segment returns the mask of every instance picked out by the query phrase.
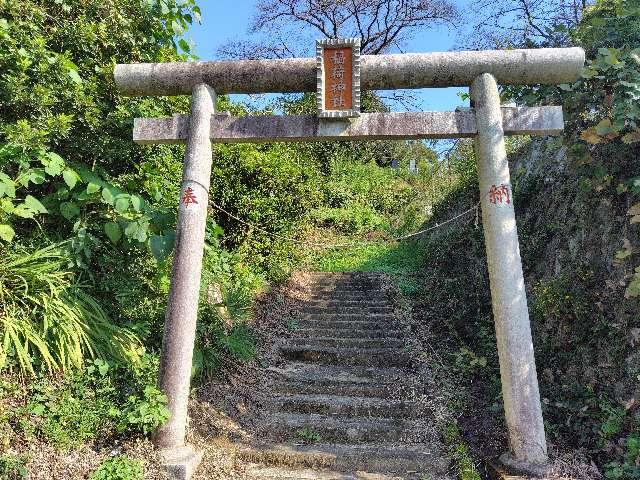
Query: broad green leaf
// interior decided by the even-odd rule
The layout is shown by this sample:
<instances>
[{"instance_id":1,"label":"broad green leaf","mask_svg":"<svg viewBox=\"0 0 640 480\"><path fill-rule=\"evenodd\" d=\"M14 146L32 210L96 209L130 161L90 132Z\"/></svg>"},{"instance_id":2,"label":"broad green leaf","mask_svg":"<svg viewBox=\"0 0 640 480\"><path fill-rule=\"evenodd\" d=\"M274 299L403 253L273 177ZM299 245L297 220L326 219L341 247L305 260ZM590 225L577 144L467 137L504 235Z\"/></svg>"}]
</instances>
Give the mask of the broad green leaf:
<instances>
[{"instance_id":1,"label":"broad green leaf","mask_svg":"<svg viewBox=\"0 0 640 480\"><path fill-rule=\"evenodd\" d=\"M102 190L102 198L104 202L108 204L113 205L117 193L113 187L109 186L105 186Z\"/></svg>"},{"instance_id":2,"label":"broad green leaf","mask_svg":"<svg viewBox=\"0 0 640 480\"><path fill-rule=\"evenodd\" d=\"M11 242L15 236L15 232L11 226L12 225L6 224L0 224L0 239L1 239L6 242Z\"/></svg>"},{"instance_id":3,"label":"broad green leaf","mask_svg":"<svg viewBox=\"0 0 640 480\"><path fill-rule=\"evenodd\" d=\"M139 221L130 222L125 229L125 235L130 238L136 240L141 243L147 241L147 233L149 224L145 221L137 220Z\"/></svg>"},{"instance_id":4,"label":"broad green leaf","mask_svg":"<svg viewBox=\"0 0 640 480\"><path fill-rule=\"evenodd\" d=\"M189 53L190 51L190 47L188 43L185 39L181 39L177 42L184 52Z\"/></svg>"},{"instance_id":5,"label":"broad green leaf","mask_svg":"<svg viewBox=\"0 0 640 480\"><path fill-rule=\"evenodd\" d=\"M134 238L137 235L139 227L138 223L135 221L133 221L128 223L124 231L125 235L130 238Z\"/></svg>"},{"instance_id":6,"label":"broad green leaf","mask_svg":"<svg viewBox=\"0 0 640 480\"><path fill-rule=\"evenodd\" d=\"M27 195L24 201L25 205L36 213L40 213L44 214L49 212L47 210L37 199L30 195Z\"/></svg>"},{"instance_id":7,"label":"broad green leaf","mask_svg":"<svg viewBox=\"0 0 640 480\"><path fill-rule=\"evenodd\" d=\"M72 202L62 202L60 205L60 212L62 216L69 220L79 215L80 209L76 203Z\"/></svg>"},{"instance_id":8,"label":"broad green leaf","mask_svg":"<svg viewBox=\"0 0 640 480\"><path fill-rule=\"evenodd\" d=\"M13 212L15 208L13 202L6 198L0 200L0 207L5 213L9 214L13 213Z\"/></svg>"},{"instance_id":9,"label":"broad green leaf","mask_svg":"<svg viewBox=\"0 0 640 480\"><path fill-rule=\"evenodd\" d=\"M29 218L29 219L33 218L35 212L31 209L24 203L23 203L16 205L12 213L14 215L23 218Z\"/></svg>"},{"instance_id":10,"label":"broad green leaf","mask_svg":"<svg viewBox=\"0 0 640 480\"><path fill-rule=\"evenodd\" d=\"M113 244L117 244L120 240L122 236L122 232L121 228L118 223L114 222L107 222L104 226L104 230L106 234Z\"/></svg>"},{"instance_id":11,"label":"broad green leaf","mask_svg":"<svg viewBox=\"0 0 640 480\"><path fill-rule=\"evenodd\" d=\"M101 376L105 376L109 369L109 366L107 362L103 362L98 365L98 370Z\"/></svg>"},{"instance_id":12,"label":"broad green leaf","mask_svg":"<svg viewBox=\"0 0 640 480\"><path fill-rule=\"evenodd\" d=\"M175 232L169 232L163 235L155 235L151 237L149 244L151 251L153 255L157 261L161 261L168 257L173 249L175 241Z\"/></svg>"},{"instance_id":13,"label":"broad green leaf","mask_svg":"<svg viewBox=\"0 0 640 480\"><path fill-rule=\"evenodd\" d=\"M615 132L612 127L612 124L610 119L603 119L596 125L595 130L598 135L602 137L603 137Z\"/></svg>"},{"instance_id":14,"label":"broad green leaf","mask_svg":"<svg viewBox=\"0 0 640 480\"><path fill-rule=\"evenodd\" d=\"M99 191L101 187L97 184L93 182L91 182L87 185L86 192L86 193L90 195L95 193Z\"/></svg>"},{"instance_id":15,"label":"broad green leaf","mask_svg":"<svg viewBox=\"0 0 640 480\"><path fill-rule=\"evenodd\" d=\"M80 179L80 176L73 170L68 168L63 171L63 179L64 181L70 189L73 189L77 183Z\"/></svg>"},{"instance_id":16,"label":"broad green leaf","mask_svg":"<svg viewBox=\"0 0 640 480\"><path fill-rule=\"evenodd\" d=\"M3 186L4 190L3 192L6 196L11 198L15 198L15 184L6 174L2 173L0 173L0 181Z\"/></svg>"},{"instance_id":17,"label":"broad green leaf","mask_svg":"<svg viewBox=\"0 0 640 480\"><path fill-rule=\"evenodd\" d=\"M31 182L38 185L42 184L45 180L45 170L41 169L35 169L30 172L29 177L28 177Z\"/></svg>"},{"instance_id":18,"label":"broad green leaf","mask_svg":"<svg viewBox=\"0 0 640 480\"><path fill-rule=\"evenodd\" d=\"M129 195L123 194L122 195L118 195L115 202L115 208L117 212L122 214L126 212L129 208Z\"/></svg>"},{"instance_id":19,"label":"broad green leaf","mask_svg":"<svg viewBox=\"0 0 640 480\"><path fill-rule=\"evenodd\" d=\"M80 76L77 71L72 69L73 70L69 70L68 74L69 76L72 80L74 82L77 84L81 84L82 82L82 80Z\"/></svg>"},{"instance_id":20,"label":"broad green leaf","mask_svg":"<svg viewBox=\"0 0 640 480\"><path fill-rule=\"evenodd\" d=\"M142 208L143 204L143 202L142 198L137 195L132 195L131 194L130 199L131 204L136 212L140 212Z\"/></svg>"},{"instance_id":21,"label":"broad green leaf","mask_svg":"<svg viewBox=\"0 0 640 480\"><path fill-rule=\"evenodd\" d=\"M201 22L201 11L199 7L198 6L194 6L192 9L193 14L196 22L199 23Z\"/></svg>"},{"instance_id":22,"label":"broad green leaf","mask_svg":"<svg viewBox=\"0 0 640 480\"><path fill-rule=\"evenodd\" d=\"M57 154L53 152L48 152L47 157L49 161L45 167L45 172L49 175L54 176L58 176L63 170L65 166L65 161Z\"/></svg>"}]
</instances>

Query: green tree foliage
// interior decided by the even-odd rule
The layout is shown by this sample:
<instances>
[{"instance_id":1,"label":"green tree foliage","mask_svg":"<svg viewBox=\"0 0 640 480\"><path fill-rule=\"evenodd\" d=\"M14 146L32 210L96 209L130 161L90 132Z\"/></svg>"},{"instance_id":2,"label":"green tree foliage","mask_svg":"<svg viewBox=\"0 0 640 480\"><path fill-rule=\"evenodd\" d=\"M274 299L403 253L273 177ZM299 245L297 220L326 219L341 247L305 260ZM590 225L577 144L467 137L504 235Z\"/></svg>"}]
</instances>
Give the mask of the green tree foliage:
<instances>
[{"instance_id":1,"label":"green tree foliage","mask_svg":"<svg viewBox=\"0 0 640 480\"><path fill-rule=\"evenodd\" d=\"M581 22L570 32L574 42L583 47L587 56L587 64L576 83L557 86L542 86L535 88L512 87L504 90L507 95L529 104L562 104L567 118L568 139L572 144L572 151L585 187L602 193L615 188L616 193L628 199L626 214L631 225L640 223L640 172L637 166L637 153L640 142L640 41L640 8L634 0L600 0L585 10ZM631 270L626 293L627 298L640 297L640 267ZM628 261L635 247L626 239L620 239L624 246L615 257L620 261Z\"/></svg>"},{"instance_id":2,"label":"green tree foliage","mask_svg":"<svg viewBox=\"0 0 640 480\"><path fill-rule=\"evenodd\" d=\"M200 13L193 0L112 1L104 2L29 0L24 2L0 1L0 157L0 241L14 246L3 248L2 318L2 364L31 372L35 364L50 369L80 368L84 359L99 356L131 361L140 349L138 337L130 328L118 327L124 313L101 286L120 272L108 271L109 262L97 264L106 257L164 259L171 252L181 154L178 147L138 147L130 140L133 117L163 115L186 109L188 99L128 99L118 95L113 80L114 63L186 60L190 45L180 37ZM65 239L64 248L45 246Z\"/></svg>"},{"instance_id":3,"label":"green tree foliage","mask_svg":"<svg viewBox=\"0 0 640 480\"><path fill-rule=\"evenodd\" d=\"M141 152L130 140L132 119L137 116L162 114L184 108L185 100L132 100L118 97L113 80L114 63L172 60L182 58L175 40L200 13L192 0L157 0L145 2L97 2L30 0L18 3L4 0L0 2L0 66L4 74L0 77L0 200L1 216L0 239L11 242L17 231L21 235L29 234L33 224L25 220L35 220L50 232L63 237L79 235L78 251L87 254L102 239L118 244L122 239L146 245L156 235L167 235L167 219L153 206L159 189L141 192L133 173L140 162ZM146 161L153 164L164 155L163 149L148 149ZM188 50L188 44L178 39L181 50Z\"/></svg>"},{"instance_id":4,"label":"green tree foliage","mask_svg":"<svg viewBox=\"0 0 640 480\"><path fill-rule=\"evenodd\" d=\"M640 96L640 10L636 2L627 0L602 0L585 10L581 22L570 33L574 42L584 48L587 56L587 64L579 80L573 84L566 84L558 86L520 87L505 88L505 93L525 103L534 104L563 104L569 120L568 130L576 132L584 141L594 145L620 138L626 143L640 142L640 107L638 103Z\"/></svg>"}]
</instances>

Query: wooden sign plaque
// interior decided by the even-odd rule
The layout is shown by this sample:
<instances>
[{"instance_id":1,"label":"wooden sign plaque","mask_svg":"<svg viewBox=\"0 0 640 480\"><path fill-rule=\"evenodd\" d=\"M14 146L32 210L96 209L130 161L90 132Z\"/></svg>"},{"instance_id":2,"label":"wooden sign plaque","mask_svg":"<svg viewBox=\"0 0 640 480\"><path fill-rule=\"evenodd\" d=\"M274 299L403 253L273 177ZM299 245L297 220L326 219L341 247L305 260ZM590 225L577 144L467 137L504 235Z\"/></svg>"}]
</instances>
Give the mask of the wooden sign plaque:
<instances>
[{"instance_id":1,"label":"wooden sign plaque","mask_svg":"<svg viewBox=\"0 0 640 480\"><path fill-rule=\"evenodd\" d=\"M322 118L337 118L358 117L360 113L360 39L338 39L320 40L316 42L317 64L317 94L318 116Z\"/></svg>"}]
</instances>

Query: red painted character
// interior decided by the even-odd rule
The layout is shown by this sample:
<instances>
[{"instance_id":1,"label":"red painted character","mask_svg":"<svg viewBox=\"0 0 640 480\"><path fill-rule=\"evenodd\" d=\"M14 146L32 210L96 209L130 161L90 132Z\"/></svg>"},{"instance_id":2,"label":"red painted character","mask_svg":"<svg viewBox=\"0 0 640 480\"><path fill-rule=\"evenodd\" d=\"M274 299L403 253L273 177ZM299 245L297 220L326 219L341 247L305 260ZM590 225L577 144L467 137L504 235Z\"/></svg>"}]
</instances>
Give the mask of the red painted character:
<instances>
[{"instance_id":1,"label":"red painted character","mask_svg":"<svg viewBox=\"0 0 640 480\"><path fill-rule=\"evenodd\" d=\"M511 204L510 191L510 187L506 184L502 184L497 187L494 183L489 191L489 201L494 204L499 203Z\"/></svg>"},{"instance_id":2,"label":"red painted character","mask_svg":"<svg viewBox=\"0 0 640 480\"><path fill-rule=\"evenodd\" d=\"M191 204L198 204L197 200L192 188L188 187L185 191L183 196L182 199L182 203L187 207Z\"/></svg>"}]
</instances>

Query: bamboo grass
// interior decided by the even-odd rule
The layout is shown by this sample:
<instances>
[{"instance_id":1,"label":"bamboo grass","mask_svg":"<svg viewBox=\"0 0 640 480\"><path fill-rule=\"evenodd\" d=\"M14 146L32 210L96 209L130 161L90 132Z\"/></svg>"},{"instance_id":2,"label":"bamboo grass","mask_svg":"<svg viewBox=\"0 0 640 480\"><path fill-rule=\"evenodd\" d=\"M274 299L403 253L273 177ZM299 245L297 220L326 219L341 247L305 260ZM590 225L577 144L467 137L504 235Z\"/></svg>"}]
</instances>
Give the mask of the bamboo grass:
<instances>
[{"instance_id":1,"label":"bamboo grass","mask_svg":"<svg viewBox=\"0 0 640 480\"><path fill-rule=\"evenodd\" d=\"M0 260L0 369L10 367L9 357L23 373L34 373L34 366L39 363L49 371L62 371L81 368L87 358L110 358L122 362L136 362L143 348L134 333L113 323L93 297L84 291L86 286L76 282L73 273L66 268L68 260L64 253L63 244L56 244L32 252L22 251L4 251Z\"/></svg>"}]
</instances>

